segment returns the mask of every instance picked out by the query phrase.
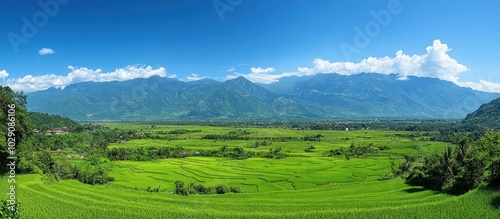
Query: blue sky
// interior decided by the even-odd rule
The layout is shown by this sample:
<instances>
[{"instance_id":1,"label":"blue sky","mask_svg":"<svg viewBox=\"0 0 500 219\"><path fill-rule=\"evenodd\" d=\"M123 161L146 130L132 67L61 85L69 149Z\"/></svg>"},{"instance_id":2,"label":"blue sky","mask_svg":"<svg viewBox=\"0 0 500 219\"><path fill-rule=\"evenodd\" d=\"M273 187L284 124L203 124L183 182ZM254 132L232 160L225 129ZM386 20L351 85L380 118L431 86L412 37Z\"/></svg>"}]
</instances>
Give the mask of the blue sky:
<instances>
[{"instance_id":1,"label":"blue sky","mask_svg":"<svg viewBox=\"0 0 500 219\"><path fill-rule=\"evenodd\" d=\"M161 1L111 0L106 1L88 0L41 0L47 7L34 0L5 0L0 3L0 77L5 85L28 92L53 87L63 87L69 84L84 81L98 81L121 80L158 75L187 81L207 77L222 81L242 75L255 82L270 83L287 76L300 76L321 73L338 73L347 75L370 71L384 74L399 73L402 80L411 75L439 78L479 90L500 92L499 58L500 44L500 16L497 12L500 2L493 0L478 1L452 0L433 1L429 0L376 0L372 1L354 0L165 0Z\"/></svg>"}]
</instances>

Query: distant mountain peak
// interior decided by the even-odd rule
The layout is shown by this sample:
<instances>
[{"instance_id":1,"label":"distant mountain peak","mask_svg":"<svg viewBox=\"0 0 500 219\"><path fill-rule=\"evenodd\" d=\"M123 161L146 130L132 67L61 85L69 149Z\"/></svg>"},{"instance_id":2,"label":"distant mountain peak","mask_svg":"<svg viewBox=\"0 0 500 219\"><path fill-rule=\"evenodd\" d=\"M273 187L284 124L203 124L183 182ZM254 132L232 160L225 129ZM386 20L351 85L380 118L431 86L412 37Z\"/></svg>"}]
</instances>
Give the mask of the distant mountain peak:
<instances>
[{"instance_id":1,"label":"distant mountain peak","mask_svg":"<svg viewBox=\"0 0 500 219\"><path fill-rule=\"evenodd\" d=\"M253 82L252 82L243 76L239 76L233 79L228 80L225 82L237 82L252 83L253 85Z\"/></svg>"},{"instance_id":2,"label":"distant mountain peak","mask_svg":"<svg viewBox=\"0 0 500 219\"><path fill-rule=\"evenodd\" d=\"M49 89L28 94L28 110L65 116L77 120L142 120L146 119L165 120L232 119L312 119L369 118L462 118L482 104L499 97L500 94L486 93L460 87L450 82L437 79L411 77L406 81L397 80L397 75L369 74L347 75L333 74L320 74L312 76L284 78L278 82L266 85L256 84L242 76L223 82L208 79L186 82L175 79L156 76L119 82L87 82L70 85L63 90L57 89Z\"/></svg>"}]
</instances>

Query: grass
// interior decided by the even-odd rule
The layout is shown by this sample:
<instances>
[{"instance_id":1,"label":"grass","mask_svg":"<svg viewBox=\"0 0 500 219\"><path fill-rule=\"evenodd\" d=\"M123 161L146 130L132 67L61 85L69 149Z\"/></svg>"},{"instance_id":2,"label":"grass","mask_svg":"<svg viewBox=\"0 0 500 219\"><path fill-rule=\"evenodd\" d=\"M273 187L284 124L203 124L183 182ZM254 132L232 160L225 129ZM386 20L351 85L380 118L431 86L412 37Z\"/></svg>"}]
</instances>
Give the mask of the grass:
<instances>
[{"instance_id":1,"label":"grass","mask_svg":"<svg viewBox=\"0 0 500 219\"><path fill-rule=\"evenodd\" d=\"M366 146L372 144L377 147L387 146L391 149L383 152L386 154L393 154L397 155L406 154L426 154L439 151L446 147L449 143L426 141L420 141L418 138L412 139L401 137L397 134L415 134L414 132L398 131L363 130L351 131L325 130L302 130L271 128L242 128L220 127L205 126L157 125L153 126L149 125L117 124L107 124L111 128L121 128L125 130L132 130L170 138L175 140L159 139L137 139L122 143L111 143L108 148L123 147L142 147L146 146L173 147L181 146L187 149L200 150L216 150L223 146L234 147L241 147L251 151L267 151L271 148L281 147L290 155L294 156L309 157L318 156L322 157L324 152L342 147L347 147L353 144L360 146ZM202 139L202 137L211 134L225 134L239 129L244 130L250 133L244 137L254 138L248 141L242 140L214 140ZM159 134L181 129L192 130L201 130L201 132L197 132L185 134ZM284 142L266 140L265 137L289 137L295 139ZM308 136L315 136L319 134L325 136L319 141L308 141L298 140ZM257 142L261 142L265 140L273 144L256 148L251 147ZM305 153L304 150L310 146L315 146L315 153Z\"/></svg>"},{"instance_id":2,"label":"grass","mask_svg":"<svg viewBox=\"0 0 500 219\"><path fill-rule=\"evenodd\" d=\"M353 131L320 131L265 128L243 128L253 140L221 140L215 141L201 138L208 134L224 134L237 129L228 127L158 125L108 124L111 128L115 127L167 136L173 140L137 139L120 144L112 143L108 147L138 147L151 146L172 147L179 146L195 150L217 150L224 145L230 147L242 147L246 150L267 151L271 148L281 147L290 157L283 159L252 158L244 160L236 160L220 158L194 157L148 161L113 161L110 174L116 181L103 185L90 186L73 180L45 184L39 175L16 175L17 198L22 204L22 214L24 218L211 218L499 218L500 192L489 188L478 189L459 197L447 195L407 185L402 179L380 180L390 172L391 161L400 159L402 154L418 154L422 155L441 150L450 144L405 138L396 134L412 134L407 132L363 130ZM243 193L219 195L198 195L182 196L170 194L177 180L212 186L223 184L240 187ZM371 143L378 147L386 146L390 149L357 158L325 157L323 153L329 150L353 145L365 146ZM264 137L294 137L286 142L274 142L270 145L253 148L254 142L261 142ZM298 139L319 134L325 136L319 141L309 142ZM202 131L183 134L161 134L181 129ZM0 177L0 191L8 191L7 177ZM146 187L157 188L162 192L146 192ZM307 153L303 150L312 145L316 148L313 152Z\"/></svg>"},{"instance_id":3,"label":"grass","mask_svg":"<svg viewBox=\"0 0 500 219\"><path fill-rule=\"evenodd\" d=\"M336 158L291 158L276 160L261 158L253 158L245 160L234 160L218 158L191 157L182 159L168 159L155 161L141 162L126 161L114 162L115 167L110 174L115 178L115 184L130 188L144 189L148 186L165 188L170 191L174 189L173 183L177 180L189 182L201 183L209 185L226 184L233 186L239 186L246 193L281 190L289 190L309 188L339 183L348 183L368 181L373 181L390 172L390 161L386 158L362 159L352 159L348 160Z\"/></svg>"},{"instance_id":4,"label":"grass","mask_svg":"<svg viewBox=\"0 0 500 219\"><path fill-rule=\"evenodd\" d=\"M500 196L500 192L484 188L473 191L463 196L457 197L442 194L406 185L403 180L397 179L385 181L376 181L360 183L327 185L306 189L220 195L192 195L187 197L169 194L169 192L153 193L125 188L111 184L102 186L90 186L73 180L44 184L38 175L19 176L19 181L25 182L18 186L18 198L24 206L23 217L28 218L182 218L366 218L498 218L499 209L492 204ZM0 180L5 181L5 177Z\"/></svg>"}]
</instances>

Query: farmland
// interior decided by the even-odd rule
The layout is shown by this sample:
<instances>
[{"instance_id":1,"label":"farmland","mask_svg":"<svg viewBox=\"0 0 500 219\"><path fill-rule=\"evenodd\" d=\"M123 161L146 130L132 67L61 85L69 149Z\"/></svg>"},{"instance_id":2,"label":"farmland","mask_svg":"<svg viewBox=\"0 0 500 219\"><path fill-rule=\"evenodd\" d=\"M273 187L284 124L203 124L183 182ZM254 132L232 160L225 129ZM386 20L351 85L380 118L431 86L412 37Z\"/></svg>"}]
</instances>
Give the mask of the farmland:
<instances>
[{"instance_id":1,"label":"farmland","mask_svg":"<svg viewBox=\"0 0 500 219\"><path fill-rule=\"evenodd\" d=\"M403 155L423 156L435 152L440 152L452 143L429 141L426 132L379 130L305 130L282 128L203 126L195 125L165 125L103 124L108 127L138 133L144 137L108 143L108 149L159 147L180 147L189 154L181 158L154 159L141 161L128 160L105 161L110 168L109 174L114 180L103 185L90 185L74 180L53 181L42 175L32 174L16 176L18 198L23 209L22 216L26 218L408 218L497 218L500 213L499 206L500 192L487 187L482 187L461 196L454 196L406 184L404 179L393 177L391 167L404 161ZM241 193L181 196L172 193L175 189L174 182L179 180L211 186L222 184L241 188ZM257 156L244 159L232 159L228 157L196 156L195 151L217 151L224 147L229 151L237 148L256 153L264 153L279 148L287 156L279 160ZM350 155L328 156L329 151L359 147L371 149L362 153ZM7 191L7 178L0 178L1 191ZM84 162L81 158L67 158L70 163L78 164ZM148 192L146 188L158 188L158 192ZM224 137L214 139L215 135Z\"/></svg>"}]
</instances>

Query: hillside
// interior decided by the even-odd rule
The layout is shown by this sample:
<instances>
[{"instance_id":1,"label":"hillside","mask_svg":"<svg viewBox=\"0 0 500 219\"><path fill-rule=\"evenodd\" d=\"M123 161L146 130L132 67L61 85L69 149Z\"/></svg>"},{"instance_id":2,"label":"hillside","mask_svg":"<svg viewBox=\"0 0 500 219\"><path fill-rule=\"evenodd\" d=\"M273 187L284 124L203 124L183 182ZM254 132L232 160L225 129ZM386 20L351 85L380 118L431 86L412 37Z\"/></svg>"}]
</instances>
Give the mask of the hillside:
<instances>
[{"instance_id":1,"label":"hillside","mask_svg":"<svg viewBox=\"0 0 500 219\"><path fill-rule=\"evenodd\" d=\"M226 120L242 119L251 120L269 119L274 120L300 118L320 118L321 109L273 93L253 83L242 77L224 82L219 82L208 79L190 82L182 82L178 80L154 76L147 79L138 79L122 82L106 82L102 83L88 82L71 85L62 90L52 88L47 90L28 94L28 108L32 111L44 112L66 116L76 120L127 120L131 121L138 120L158 121L165 120L205 120L209 119Z\"/></svg>"},{"instance_id":2,"label":"hillside","mask_svg":"<svg viewBox=\"0 0 500 219\"><path fill-rule=\"evenodd\" d=\"M309 101L326 106L333 109L341 110L342 114L358 117L382 116L395 117L434 118L463 118L468 113L473 111L482 104L500 96L500 94L487 93L457 86L452 82L431 78L410 77L406 80L399 80L397 74L387 75L365 73L356 75L348 76L336 74L322 74L310 77L305 80L297 78L291 78L286 81L271 84L266 86L271 91L296 98L303 101Z\"/></svg>"},{"instance_id":3,"label":"hillside","mask_svg":"<svg viewBox=\"0 0 500 219\"><path fill-rule=\"evenodd\" d=\"M482 104L499 97L500 94L475 91L471 89L460 87L450 82L437 79L412 77L407 80L398 80L397 75L363 74L348 76L336 74L320 74L315 76L286 78L281 81L268 85L260 85L253 83L242 77L222 82L209 79L187 82L156 76L145 79L137 79L121 82L87 82L70 85L61 90L53 88L28 94L28 110L65 116L79 121L98 120L159 121L172 120L279 120L377 118L463 118L468 113L478 108Z\"/></svg>"},{"instance_id":4,"label":"hillside","mask_svg":"<svg viewBox=\"0 0 500 219\"><path fill-rule=\"evenodd\" d=\"M44 113L34 112L28 112L28 116L29 122L34 128L43 129L52 128L73 127L79 126L78 125L78 123L66 117L64 117L56 115L49 115Z\"/></svg>"},{"instance_id":5,"label":"hillside","mask_svg":"<svg viewBox=\"0 0 500 219\"><path fill-rule=\"evenodd\" d=\"M482 105L475 111L467 115L465 119L462 121L465 123L475 124L479 124L484 125L491 128L499 129L500 127L500 98L492 101L488 103Z\"/></svg>"}]
</instances>

